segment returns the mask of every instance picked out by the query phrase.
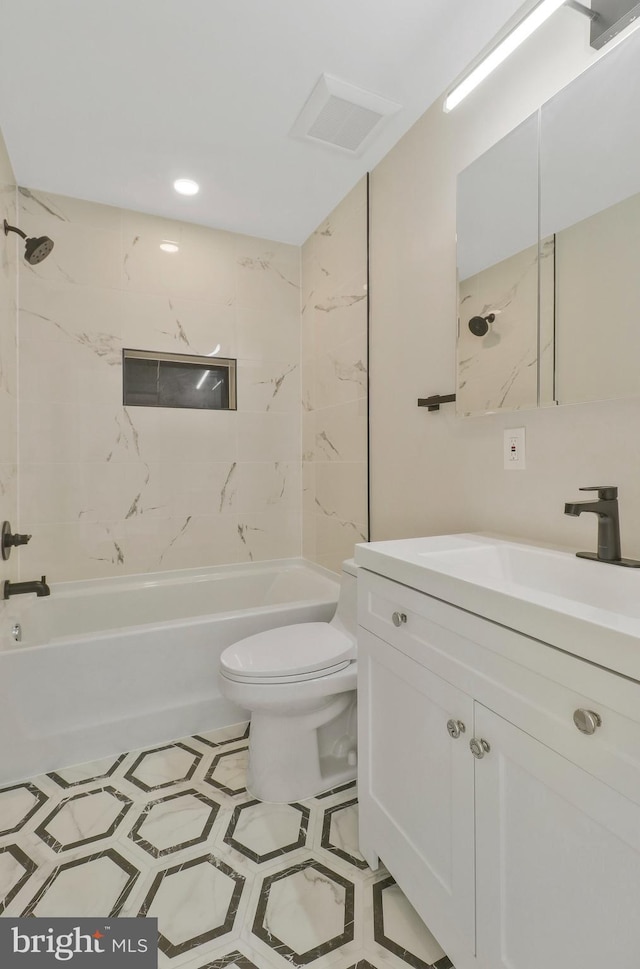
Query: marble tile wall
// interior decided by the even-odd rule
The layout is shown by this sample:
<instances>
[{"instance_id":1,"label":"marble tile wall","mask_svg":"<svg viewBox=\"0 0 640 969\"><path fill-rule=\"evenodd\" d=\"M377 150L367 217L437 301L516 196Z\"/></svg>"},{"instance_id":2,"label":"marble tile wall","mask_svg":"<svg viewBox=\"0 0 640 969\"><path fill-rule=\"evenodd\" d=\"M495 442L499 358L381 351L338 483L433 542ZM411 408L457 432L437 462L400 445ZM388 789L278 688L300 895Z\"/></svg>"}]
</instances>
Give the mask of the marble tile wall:
<instances>
[{"instance_id":1,"label":"marble tile wall","mask_svg":"<svg viewBox=\"0 0 640 969\"><path fill-rule=\"evenodd\" d=\"M17 462L17 355L16 336L17 314L17 261L18 245L22 243L17 235L0 233L0 382L0 522L8 519L15 528L18 523ZM0 223L16 224L16 187L12 168L3 139L0 133ZM2 580L18 578L19 556L14 552L8 562L2 562ZM0 598L0 614L4 611L5 603Z\"/></svg>"},{"instance_id":2,"label":"marble tile wall","mask_svg":"<svg viewBox=\"0 0 640 969\"><path fill-rule=\"evenodd\" d=\"M34 268L19 260L19 369L20 525L34 536L21 569L56 581L293 556L301 551L299 248L22 188L18 190L20 226L30 235L50 235L56 246L48 259ZM129 407L122 406L121 351L123 347L209 355L219 345L219 355L238 358L238 412ZM176 241L180 251L168 254L158 247L163 240ZM3 454L3 482L15 453Z\"/></svg>"},{"instance_id":3,"label":"marble tile wall","mask_svg":"<svg viewBox=\"0 0 640 969\"><path fill-rule=\"evenodd\" d=\"M540 369L553 363L552 341L553 337L554 236L542 241L539 254L537 245L528 248L459 282L459 331L457 343L457 362L456 411L459 416L479 415L500 410L513 410L536 407L538 400L538 346L542 349ZM495 319L484 336L479 337L473 334L468 326L470 318L493 314ZM553 374L545 375L545 380L553 385Z\"/></svg>"},{"instance_id":4,"label":"marble tile wall","mask_svg":"<svg viewBox=\"0 0 640 969\"><path fill-rule=\"evenodd\" d=\"M367 421L367 189L364 178L304 243L302 250L302 328L303 462L303 553L305 557L339 572L341 561L353 554L354 544L368 539Z\"/></svg>"}]
</instances>

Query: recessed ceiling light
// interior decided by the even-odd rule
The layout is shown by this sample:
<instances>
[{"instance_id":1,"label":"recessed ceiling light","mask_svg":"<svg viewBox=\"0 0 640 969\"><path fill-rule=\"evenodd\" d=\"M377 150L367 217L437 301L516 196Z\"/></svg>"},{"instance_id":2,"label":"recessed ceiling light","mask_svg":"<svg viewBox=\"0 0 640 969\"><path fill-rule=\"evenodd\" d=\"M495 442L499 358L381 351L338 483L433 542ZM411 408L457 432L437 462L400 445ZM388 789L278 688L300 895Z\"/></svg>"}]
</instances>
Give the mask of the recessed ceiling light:
<instances>
[{"instance_id":1,"label":"recessed ceiling light","mask_svg":"<svg viewBox=\"0 0 640 969\"><path fill-rule=\"evenodd\" d=\"M179 246L174 242L168 240L164 240L160 245L160 249L166 252L173 253L179 251Z\"/></svg>"},{"instance_id":2,"label":"recessed ceiling light","mask_svg":"<svg viewBox=\"0 0 640 969\"><path fill-rule=\"evenodd\" d=\"M174 181L174 189L180 194L190 196L197 194L199 191L199 185L194 180L186 178L181 178Z\"/></svg>"}]
</instances>

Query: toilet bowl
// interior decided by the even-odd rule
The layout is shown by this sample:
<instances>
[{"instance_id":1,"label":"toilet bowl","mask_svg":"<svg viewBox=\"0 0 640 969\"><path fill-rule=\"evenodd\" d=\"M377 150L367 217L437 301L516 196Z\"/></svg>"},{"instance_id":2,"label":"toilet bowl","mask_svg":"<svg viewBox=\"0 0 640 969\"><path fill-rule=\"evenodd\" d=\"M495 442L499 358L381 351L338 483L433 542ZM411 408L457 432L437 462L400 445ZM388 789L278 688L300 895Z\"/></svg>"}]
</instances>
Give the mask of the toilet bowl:
<instances>
[{"instance_id":1,"label":"toilet bowl","mask_svg":"<svg viewBox=\"0 0 640 969\"><path fill-rule=\"evenodd\" d=\"M300 623L266 631L241 640L223 651L220 662L220 688L224 696L251 712L247 790L259 800L287 803L311 797L354 779L356 775L356 619L357 566L350 560L344 561L338 606L331 622Z\"/></svg>"}]
</instances>

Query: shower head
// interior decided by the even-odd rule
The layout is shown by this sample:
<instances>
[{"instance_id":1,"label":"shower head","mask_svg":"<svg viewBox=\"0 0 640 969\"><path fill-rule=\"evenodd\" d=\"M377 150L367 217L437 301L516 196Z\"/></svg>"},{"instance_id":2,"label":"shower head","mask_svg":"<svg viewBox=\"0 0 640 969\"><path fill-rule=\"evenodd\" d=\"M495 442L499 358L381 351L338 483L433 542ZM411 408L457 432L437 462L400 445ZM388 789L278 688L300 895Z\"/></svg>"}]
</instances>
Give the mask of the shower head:
<instances>
[{"instance_id":1,"label":"shower head","mask_svg":"<svg viewBox=\"0 0 640 969\"><path fill-rule=\"evenodd\" d=\"M25 241L25 251L24 255L25 261L31 265L36 265L45 259L53 249L54 243L50 238L45 236L39 237L27 238L26 234L16 227L9 225L6 219L4 221L4 231L6 236L11 231L16 233L22 237Z\"/></svg>"},{"instance_id":2,"label":"shower head","mask_svg":"<svg viewBox=\"0 0 640 969\"><path fill-rule=\"evenodd\" d=\"M469 329L474 336L479 337L484 337L489 330L489 325L495 321L495 314L491 313L486 316L473 316L468 322Z\"/></svg>"},{"instance_id":3,"label":"shower head","mask_svg":"<svg viewBox=\"0 0 640 969\"><path fill-rule=\"evenodd\" d=\"M49 237L44 236L36 238L30 238L26 240L24 259L31 265L35 265L44 260L53 249L54 243Z\"/></svg>"}]
</instances>

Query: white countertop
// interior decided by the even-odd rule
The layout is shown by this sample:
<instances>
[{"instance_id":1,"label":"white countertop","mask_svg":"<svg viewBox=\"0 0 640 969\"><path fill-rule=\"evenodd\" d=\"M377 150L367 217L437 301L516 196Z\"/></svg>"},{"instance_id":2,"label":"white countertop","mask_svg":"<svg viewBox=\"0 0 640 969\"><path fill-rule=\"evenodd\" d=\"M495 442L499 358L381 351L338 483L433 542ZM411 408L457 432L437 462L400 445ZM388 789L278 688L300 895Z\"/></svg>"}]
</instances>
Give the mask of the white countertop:
<instances>
[{"instance_id":1,"label":"white countertop","mask_svg":"<svg viewBox=\"0 0 640 969\"><path fill-rule=\"evenodd\" d=\"M360 544L356 546L355 561L361 567L525 634L640 682L640 569L633 569L577 558L573 553L508 539L475 534L458 534Z\"/></svg>"}]
</instances>

